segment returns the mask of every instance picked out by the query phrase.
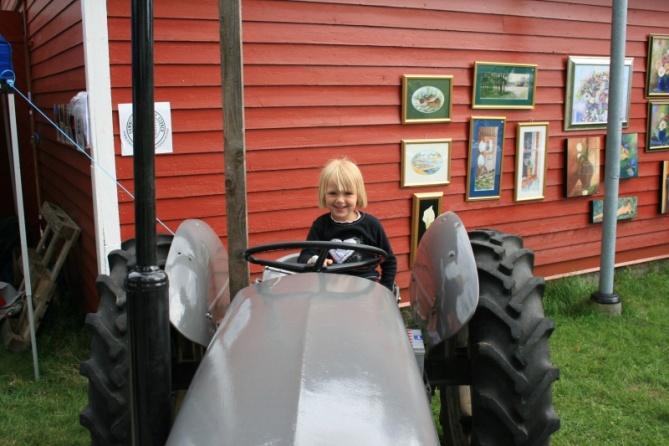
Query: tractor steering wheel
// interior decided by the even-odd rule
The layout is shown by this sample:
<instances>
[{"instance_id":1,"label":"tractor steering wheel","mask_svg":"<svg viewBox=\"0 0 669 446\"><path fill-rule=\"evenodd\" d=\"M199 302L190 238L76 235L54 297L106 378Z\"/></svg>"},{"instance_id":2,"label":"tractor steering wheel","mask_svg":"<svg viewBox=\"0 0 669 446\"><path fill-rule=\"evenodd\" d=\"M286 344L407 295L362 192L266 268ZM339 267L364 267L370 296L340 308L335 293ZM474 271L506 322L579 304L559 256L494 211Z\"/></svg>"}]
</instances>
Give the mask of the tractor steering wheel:
<instances>
[{"instance_id":1,"label":"tractor steering wheel","mask_svg":"<svg viewBox=\"0 0 669 446\"><path fill-rule=\"evenodd\" d=\"M368 267L374 267L384 261L388 254L382 249L372 246L362 244L327 241L293 241L260 245L245 250L244 255L245 260L251 263L298 273L309 272L340 273ZM286 249L310 249L318 251L316 263L310 264L282 261L278 261L256 257L257 254ZM323 266L324 261L330 249L340 249L357 251L371 255L371 257L361 261Z\"/></svg>"}]
</instances>

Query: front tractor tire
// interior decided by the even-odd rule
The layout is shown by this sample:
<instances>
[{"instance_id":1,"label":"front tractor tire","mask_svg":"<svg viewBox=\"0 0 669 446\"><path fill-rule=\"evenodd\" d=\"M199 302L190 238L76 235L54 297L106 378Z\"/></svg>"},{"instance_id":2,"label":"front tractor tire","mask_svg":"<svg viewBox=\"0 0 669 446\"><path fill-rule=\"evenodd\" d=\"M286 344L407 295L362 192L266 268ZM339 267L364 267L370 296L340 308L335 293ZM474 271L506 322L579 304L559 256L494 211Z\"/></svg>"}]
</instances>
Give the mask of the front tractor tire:
<instances>
[{"instance_id":1,"label":"front tractor tire","mask_svg":"<svg viewBox=\"0 0 669 446\"><path fill-rule=\"evenodd\" d=\"M129 353L125 280L128 272L136 263L136 249L134 241L124 242L122 249L113 251L108 257L111 275L100 275L96 282L100 302L97 313L89 313L86 317L86 323L92 332L91 357L80 364L80 373L89 379L89 405L80 413L80 423L91 432L91 445L129 445L131 441L130 434L129 387ZM172 237L168 236L159 236L157 242L157 250L158 266L164 268Z\"/></svg>"},{"instance_id":2,"label":"front tractor tire","mask_svg":"<svg viewBox=\"0 0 669 446\"><path fill-rule=\"evenodd\" d=\"M549 445L550 435L559 429L559 420L553 408L551 391L552 383L559 378L559 370L550 364L548 340L554 328L553 322L544 316L542 300L544 289L544 280L533 275L534 255L530 250L524 249L521 238L491 230L477 230L469 233L477 265L480 291L479 303L474 316L458 335L448 341L444 347L446 358L458 351L467 356L471 372L469 385L453 386L440 386L441 408L440 419L444 434L444 443L450 445Z\"/></svg>"}]
</instances>

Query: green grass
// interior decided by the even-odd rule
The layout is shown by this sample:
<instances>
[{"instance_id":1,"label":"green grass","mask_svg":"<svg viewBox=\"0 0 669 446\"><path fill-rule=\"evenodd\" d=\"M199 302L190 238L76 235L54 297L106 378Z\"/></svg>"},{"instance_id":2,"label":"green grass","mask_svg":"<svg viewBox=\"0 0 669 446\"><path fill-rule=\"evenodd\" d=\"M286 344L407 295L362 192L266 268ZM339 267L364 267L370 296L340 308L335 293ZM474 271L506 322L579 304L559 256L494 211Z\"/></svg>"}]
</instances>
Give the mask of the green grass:
<instances>
[{"instance_id":1,"label":"green grass","mask_svg":"<svg viewBox=\"0 0 669 446\"><path fill-rule=\"evenodd\" d=\"M34 381L32 354L30 350L20 353L7 352L0 344L0 440L3 446L27 446L34 445L65 446L86 445L90 443L88 432L78 423L79 413L87 403L87 382L78 372L79 362L87 356L90 343L90 338L83 325L83 315L72 306L54 302L49 309L39 329L37 338L40 375L40 381Z\"/></svg>"},{"instance_id":2,"label":"green grass","mask_svg":"<svg viewBox=\"0 0 669 446\"><path fill-rule=\"evenodd\" d=\"M551 339L552 362L561 370L561 379L554 384L554 403L562 424L560 431L553 437L553 446L590 445L666 445L669 434L669 262L658 262L648 267L621 269L616 272L616 292L623 298L623 314L619 317L604 316L594 311L589 304L589 294L597 289L597 282L591 277L575 277L548 282L545 300L546 314L556 322L556 329ZM0 429L3 446L54 445L84 445L89 443L88 432L79 425L78 414L87 402L85 379L78 374L78 363L88 355L89 337L83 326L83 316L70 306L60 303L50 308L38 334L41 379L38 383L33 380L31 351L18 354L10 353L0 348Z\"/></svg>"},{"instance_id":3,"label":"green grass","mask_svg":"<svg viewBox=\"0 0 669 446\"><path fill-rule=\"evenodd\" d=\"M623 314L619 317L604 316L596 312L588 303L588 296L598 288L594 278L575 277L548 283L545 301L546 313L555 320L556 329L551 340L552 360L561 370L561 378L554 386L554 403L561 419L562 428L554 437L553 445L595 444L600 445L666 445L669 438L669 350L667 342L669 334L669 263L664 262L641 268L627 268L617 271L615 290L623 299Z\"/></svg>"}]
</instances>

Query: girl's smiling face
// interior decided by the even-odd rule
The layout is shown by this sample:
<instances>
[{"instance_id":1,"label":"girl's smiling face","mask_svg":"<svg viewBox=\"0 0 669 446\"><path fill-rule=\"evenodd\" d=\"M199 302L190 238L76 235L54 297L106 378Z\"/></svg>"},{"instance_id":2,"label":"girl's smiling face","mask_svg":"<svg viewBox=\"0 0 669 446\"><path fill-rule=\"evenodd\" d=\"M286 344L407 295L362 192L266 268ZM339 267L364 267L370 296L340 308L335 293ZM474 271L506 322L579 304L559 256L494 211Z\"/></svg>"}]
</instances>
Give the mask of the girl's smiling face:
<instances>
[{"instance_id":1,"label":"girl's smiling face","mask_svg":"<svg viewBox=\"0 0 669 446\"><path fill-rule=\"evenodd\" d=\"M336 221L343 222L350 222L355 220L358 215L356 208L358 199L357 195L354 191L348 190L341 190L335 181L331 181L326 189L325 200L326 207L330 210L332 216Z\"/></svg>"}]
</instances>

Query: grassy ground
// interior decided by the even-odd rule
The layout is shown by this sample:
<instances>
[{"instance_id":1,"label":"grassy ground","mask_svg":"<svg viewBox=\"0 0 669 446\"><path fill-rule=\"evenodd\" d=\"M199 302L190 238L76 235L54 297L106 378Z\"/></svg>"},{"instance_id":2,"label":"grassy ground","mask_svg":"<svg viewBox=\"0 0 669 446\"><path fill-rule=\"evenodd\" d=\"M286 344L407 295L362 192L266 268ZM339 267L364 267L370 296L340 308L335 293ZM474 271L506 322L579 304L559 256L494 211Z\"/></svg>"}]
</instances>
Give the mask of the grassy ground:
<instances>
[{"instance_id":1,"label":"grassy ground","mask_svg":"<svg viewBox=\"0 0 669 446\"><path fill-rule=\"evenodd\" d=\"M576 277L550 282L547 286L545 302L547 315L556 321L556 330L551 340L552 362L561 369L561 378L554 386L554 403L562 423L561 429L553 438L553 446L590 445L665 445L669 436L669 356L667 344L669 329L669 261L643 268L621 269L616 272L616 290L623 299L623 316L607 317L594 312L588 304L588 296L598 287L593 277ZM53 445L82 445L90 443L88 433L78 424L78 414L86 404L86 382L78 373L78 364L87 354L89 338L83 326L83 316L68 305L62 303L51 306L39 331L38 341L42 378L38 383L33 380L31 351L15 355L0 348L0 441L4 446Z\"/></svg>"}]
</instances>

